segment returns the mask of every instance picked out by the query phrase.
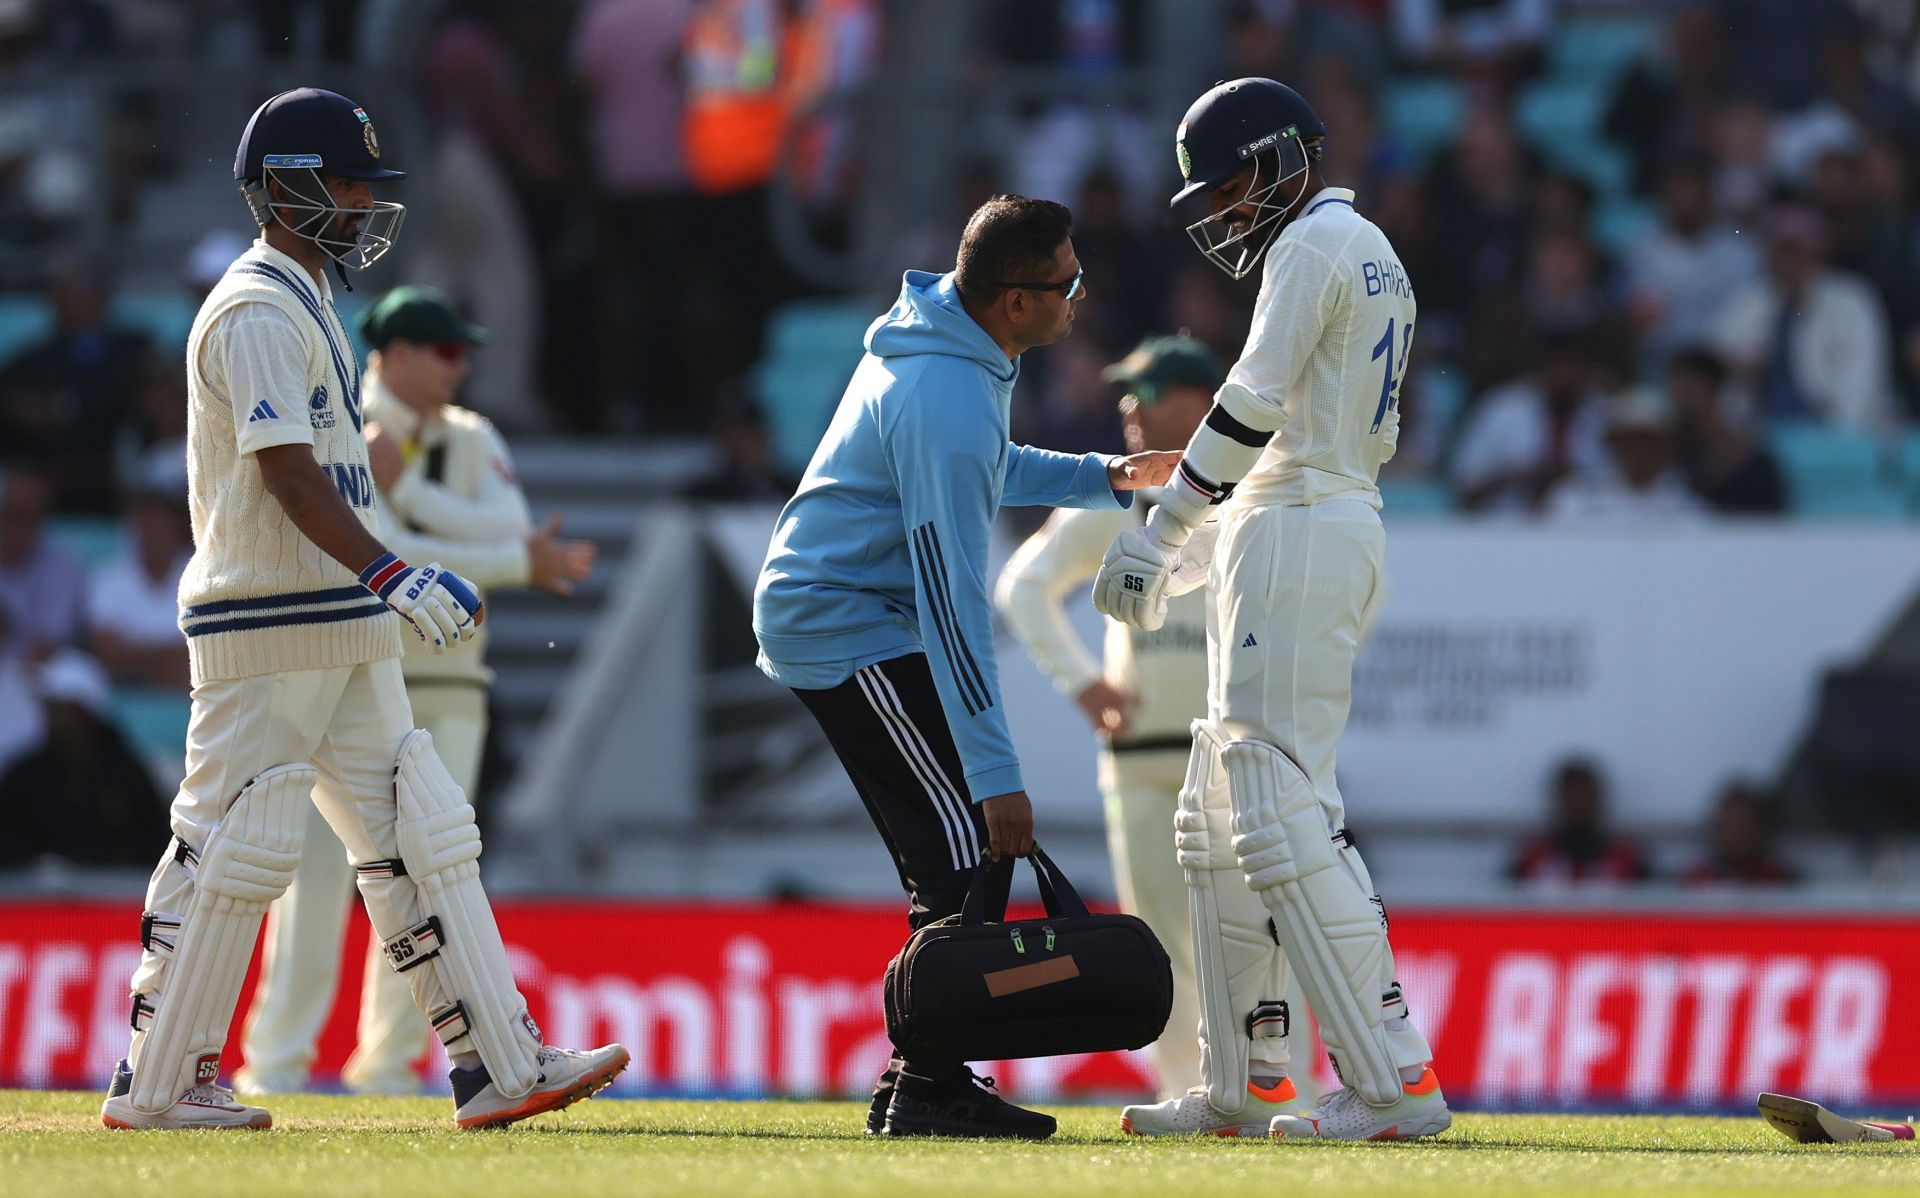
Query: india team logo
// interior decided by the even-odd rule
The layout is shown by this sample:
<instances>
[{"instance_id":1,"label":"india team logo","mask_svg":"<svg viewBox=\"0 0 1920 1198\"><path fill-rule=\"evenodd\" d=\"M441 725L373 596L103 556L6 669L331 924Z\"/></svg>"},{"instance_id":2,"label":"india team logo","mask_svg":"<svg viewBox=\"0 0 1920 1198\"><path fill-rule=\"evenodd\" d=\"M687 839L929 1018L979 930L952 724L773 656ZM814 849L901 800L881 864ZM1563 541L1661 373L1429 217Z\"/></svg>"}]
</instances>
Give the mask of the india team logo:
<instances>
[{"instance_id":1,"label":"india team logo","mask_svg":"<svg viewBox=\"0 0 1920 1198\"><path fill-rule=\"evenodd\" d=\"M309 400L310 420L313 428L319 430L333 428L337 419L331 408L327 390L323 385L314 389Z\"/></svg>"},{"instance_id":2,"label":"india team logo","mask_svg":"<svg viewBox=\"0 0 1920 1198\"><path fill-rule=\"evenodd\" d=\"M356 107L353 111L363 124L363 139L367 150L371 157L378 161L380 154L378 140L369 116L365 113L364 109Z\"/></svg>"}]
</instances>

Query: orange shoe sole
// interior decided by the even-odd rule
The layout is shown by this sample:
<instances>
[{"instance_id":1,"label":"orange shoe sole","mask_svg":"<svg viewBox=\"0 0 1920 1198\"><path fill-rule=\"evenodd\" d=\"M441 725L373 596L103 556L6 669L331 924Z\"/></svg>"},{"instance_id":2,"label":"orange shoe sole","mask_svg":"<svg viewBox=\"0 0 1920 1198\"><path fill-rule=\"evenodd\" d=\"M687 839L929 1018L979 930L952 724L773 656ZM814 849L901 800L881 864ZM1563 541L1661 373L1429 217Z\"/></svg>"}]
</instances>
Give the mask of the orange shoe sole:
<instances>
[{"instance_id":1,"label":"orange shoe sole","mask_svg":"<svg viewBox=\"0 0 1920 1198\"><path fill-rule=\"evenodd\" d=\"M519 1105L510 1109L458 1121L458 1127L471 1130L505 1126L540 1114L562 1109L591 1096L608 1085L630 1062L630 1056L624 1049L618 1057L578 1081L568 1088L549 1091L534 1091Z\"/></svg>"},{"instance_id":2,"label":"orange shoe sole","mask_svg":"<svg viewBox=\"0 0 1920 1198\"><path fill-rule=\"evenodd\" d=\"M272 1128L272 1120L269 1114L260 1121L242 1125L209 1125L203 1128L186 1129L182 1128L165 1129L147 1128L138 1128L134 1125L103 1114L102 1122L105 1127L117 1130L204 1130L227 1131L252 1131Z\"/></svg>"}]
</instances>

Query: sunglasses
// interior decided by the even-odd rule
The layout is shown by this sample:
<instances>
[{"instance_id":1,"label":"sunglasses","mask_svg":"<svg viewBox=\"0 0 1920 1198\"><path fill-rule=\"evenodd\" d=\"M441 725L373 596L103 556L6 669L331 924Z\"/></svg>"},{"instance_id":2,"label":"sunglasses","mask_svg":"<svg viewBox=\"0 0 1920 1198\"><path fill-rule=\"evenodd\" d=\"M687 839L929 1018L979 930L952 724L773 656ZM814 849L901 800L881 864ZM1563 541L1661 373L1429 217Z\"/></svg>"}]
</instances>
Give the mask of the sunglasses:
<instances>
[{"instance_id":1,"label":"sunglasses","mask_svg":"<svg viewBox=\"0 0 1920 1198\"><path fill-rule=\"evenodd\" d=\"M1066 300L1078 299L1084 291L1083 281L1084 267L1069 279L1061 282L1047 283L1032 283L1000 282L995 285L1008 288L1021 288L1038 291L1053 291L1062 292Z\"/></svg>"},{"instance_id":2,"label":"sunglasses","mask_svg":"<svg viewBox=\"0 0 1920 1198\"><path fill-rule=\"evenodd\" d=\"M434 354L450 364L456 364L466 361L471 347L463 341L430 343L427 347Z\"/></svg>"}]
</instances>

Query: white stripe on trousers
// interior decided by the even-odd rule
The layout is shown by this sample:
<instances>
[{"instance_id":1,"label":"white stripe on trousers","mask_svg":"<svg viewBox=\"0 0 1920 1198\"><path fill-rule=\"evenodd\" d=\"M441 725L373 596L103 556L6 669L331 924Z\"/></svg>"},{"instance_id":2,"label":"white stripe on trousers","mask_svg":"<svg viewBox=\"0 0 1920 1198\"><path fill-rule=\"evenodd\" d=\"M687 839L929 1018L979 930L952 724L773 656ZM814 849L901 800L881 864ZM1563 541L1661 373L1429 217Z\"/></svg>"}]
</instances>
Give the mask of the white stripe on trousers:
<instances>
[{"instance_id":1,"label":"white stripe on trousers","mask_svg":"<svg viewBox=\"0 0 1920 1198\"><path fill-rule=\"evenodd\" d=\"M926 790L932 805L941 819L955 869L972 869L977 860L979 850L967 806L952 788L940 767L937 758L906 712L891 682L876 665L863 668L855 673L862 690L881 719L896 747ZM973 845L972 859L967 854L966 845Z\"/></svg>"}]
</instances>

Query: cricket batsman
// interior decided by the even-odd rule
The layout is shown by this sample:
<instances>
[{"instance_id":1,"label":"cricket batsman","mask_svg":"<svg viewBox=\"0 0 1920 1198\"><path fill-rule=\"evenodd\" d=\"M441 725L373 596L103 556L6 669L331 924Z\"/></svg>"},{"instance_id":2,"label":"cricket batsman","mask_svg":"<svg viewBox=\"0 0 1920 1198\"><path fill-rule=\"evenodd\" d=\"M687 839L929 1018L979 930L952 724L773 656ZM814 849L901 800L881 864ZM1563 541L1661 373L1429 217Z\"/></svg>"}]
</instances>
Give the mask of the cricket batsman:
<instances>
[{"instance_id":1,"label":"cricket batsman","mask_svg":"<svg viewBox=\"0 0 1920 1198\"><path fill-rule=\"evenodd\" d=\"M1204 256L1238 279L1265 260L1250 337L1147 522L1116 537L1093 588L1098 610L1143 630L1162 627L1171 597L1206 582L1209 671L1208 717L1193 724L1194 743L1177 819L1177 845L1188 883L1201 1005L1204 1089L1158 1106L1127 1109L1130 1126L1200 1131L1237 1122L1248 1101L1249 1054L1262 995L1244 985L1274 953L1282 953L1315 1017L1343 1085L1314 1104L1274 1112L1269 1135L1354 1140L1421 1137L1445 1131L1452 1119L1395 974L1384 907L1349 832L1335 775L1336 746L1348 716L1353 663L1382 598L1384 550L1377 471L1395 450L1398 395L1415 327L1415 295L1395 251L1378 228L1355 211L1353 191L1327 185L1317 167L1328 130L1301 95L1273 80L1249 77L1217 85L1191 105L1175 137L1184 185L1173 204L1204 198L1209 211L1186 229Z\"/></svg>"},{"instance_id":2,"label":"cricket batsman","mask_svg":"<svg viewBox=\"0 0 1920 1198\"><path fill-rule=\"evenodd\" d=\"M1115 535L1142 524L1154 492L1132 510L1060 509L1014 553L1001 573L994 598L1004 621L1044 674L1083 711L1099 738L1098 774L1120 905L1145 920L1168 949L1174 969L1174 1006L1166 1029L1152 1049L1162 1097L1181 1095L1200 1080L1195 1037L1198 1019L1185 880L1170 837L1191 743L1190 723L1207 709L1205 596L1191 593L1169 602L1167 622L1152 632L1108 620L1102 663L1092 658L1068 622L1062 605L1067 594L1094 578ZM1120 407L1127 452L1184 445L1206 415L1225 372L1217 357L1202 343L1185 335L1149 338L1102 376L1125 387ZM1263 1024L1254 1051L1277 1045L1278 1023ZM1246 1134L1266 1135L1269 1115L1244 1120ZM1273 976L1268 986L1284 987L1284 976ZM1269 996L1277 1004L1285 994L1276 987ZM1277 953L1268 974L1278 974Z\"/></svg>"},{"instance_id":3,"label":"cricket batsman","mask_svg":"<svg viewBox=\"0 0 1920 1198\"><path fill-rule=\"evenodd\" d=\"M399 667L403 630L442 651L478 627L485 612L469 584L435 564L411 566L379 541L357 366L325 272L364 269L391 248L405 208L373 201L370 184L404 177L384 166L370 116L343 95L306 87L271 97L251 118L239 144L234 174L262 233L207 296L188 335L189 493L195 552L180 584L180 623L189 643L192 690L184 779L170 811L173 834L149 882L140 929L143 958L132 979L131 1049L115 1070L101 1116L110 1128L258 1128L272 1125L268 1110L239 1103L218 1081L222 1048L265 910L286 889L300 860L309 802L316 803L347 851L376 936L449 1052L457 1124L470 1128L508 1123L571 1104L605 1086L629 1061L619 1044L583 1052L547 1047L517 988L477 869L481 848L472 810L424 731L416 730Z\"/></svg>"}]
</instances>

